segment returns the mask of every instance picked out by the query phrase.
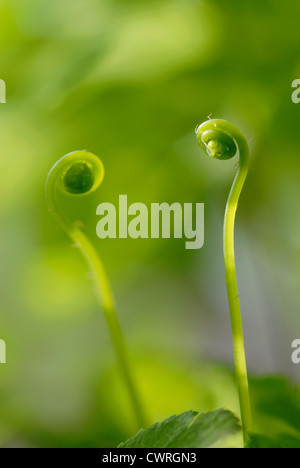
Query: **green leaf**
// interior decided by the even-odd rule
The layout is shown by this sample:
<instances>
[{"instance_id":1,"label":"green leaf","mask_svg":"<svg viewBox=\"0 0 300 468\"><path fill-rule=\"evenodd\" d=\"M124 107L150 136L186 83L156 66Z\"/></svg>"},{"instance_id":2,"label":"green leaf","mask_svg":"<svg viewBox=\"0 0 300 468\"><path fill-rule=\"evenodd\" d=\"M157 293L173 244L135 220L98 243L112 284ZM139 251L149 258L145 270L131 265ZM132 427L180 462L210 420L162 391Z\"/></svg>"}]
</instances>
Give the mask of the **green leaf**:
<instances>
[{"instance_id":1,"label":"green leaf","mask_svg":"<svg viewBox=\"0 0 300 468\"><path fill-rule=\"evenodd\" d=\"M292 436L288 434L280 434L275 437L277 438L271 438L262 435L252 434L249 442L247 448L251 449L256 448L254 449L261 448L300 448L300 439Z\"/></svg>"},{"instance_id":2,"label":"green leaf","mask_svg":"<svg viewBox=\"0 0 300 468\"><path fill-rule=\"evenodd\" d=\"M221 439L227 436L234 434L240 430L239 423L237 419L231 412L220 409L209 413L204 413L200 414L193 411L189 411L178 415L174 415L162 422L154 424L145 430L141 430L133 437L124 443L120 444L118 448L207 448Z\"/></svg>"},{"instance_id":3,"label":"green leaf","mask_svg":"<svg viewBox=\"0 0 300 468\"><path fill-rule=\"evenodd\" d=\"M300 393L299 388L296 384L292 383L284 377L276 376L278 377L269 377L262 379L253 379L251 383L253 404L260 416L262 415L271 421L266 428L261 431L263 433L267 433L273 437L275 436L288 426L294 431L300 432ZM282 425L283 422L285 427L277 427L278 422ZM274 428L276 433L274 433Z\"/></svg>"},{"instance_id":4,"label":"green leaf","mask_svg":"<svg viewBox=\"0 0 300 468\"><path fill-rule=\"evenodd\" d=\"M278 442L273 439L270 438L262 435L255 434L251 434L249 443L248 443L247 447L248 449L267 448L282 448Z\"/></svg>"}]
</instances>

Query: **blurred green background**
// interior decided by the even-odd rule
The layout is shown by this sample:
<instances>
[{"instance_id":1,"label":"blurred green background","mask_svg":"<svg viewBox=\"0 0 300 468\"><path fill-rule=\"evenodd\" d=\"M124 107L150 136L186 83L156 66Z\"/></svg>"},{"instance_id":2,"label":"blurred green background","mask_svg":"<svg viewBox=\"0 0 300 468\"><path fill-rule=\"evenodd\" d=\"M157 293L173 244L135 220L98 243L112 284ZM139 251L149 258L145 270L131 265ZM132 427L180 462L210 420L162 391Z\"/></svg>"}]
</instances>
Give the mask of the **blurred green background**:
<instances>
[{"instance_id":1,"label":"blurred green background","mask_svg":"<svg viewBox=\"0 0 300 468\"><path fill-rule=\"evenodd\" d=\"M93 293L93 287L84 260L46 210L44 191L46 175L56 160L69 151L85 148L100 156L107 170L104 182L96 194L68 207L73 220L80 220L105 262L114 290L118 308L149 417L153 422L178 412L189 410L206 411L222 406L239 413L232 366L232 343L222 258L222 225L224 209L236 162L209 161L197 146L193 129L209 116L230 120L244 132L251 146L251 169L239 206L236 234L237 265L249 370L252 375L251 391L255 409L256 430L273 436L285 430L292 437L300 435L300 395L295 383L299 377L299 369L291 363L291 342L300 336L299 305L300 218L299 214L300 134L298 130L300 107L291 102L291 82L300 76L299 1L268 0L201 0L0 0L0 77L7 83L7 104L0 106L1 142L0 155L0 337L7 342L7 364L0 367L0 445L22 447L113 447L136 431L125 391L117 371L105 324ZM205 202L205 246L199 251L185 251L184 240L99 240L96 236L96 206L103 201L117 203L119 194L128 194L128 202ZM240 445L239 437L231 442Z\"/></svg>"}]
</instances>

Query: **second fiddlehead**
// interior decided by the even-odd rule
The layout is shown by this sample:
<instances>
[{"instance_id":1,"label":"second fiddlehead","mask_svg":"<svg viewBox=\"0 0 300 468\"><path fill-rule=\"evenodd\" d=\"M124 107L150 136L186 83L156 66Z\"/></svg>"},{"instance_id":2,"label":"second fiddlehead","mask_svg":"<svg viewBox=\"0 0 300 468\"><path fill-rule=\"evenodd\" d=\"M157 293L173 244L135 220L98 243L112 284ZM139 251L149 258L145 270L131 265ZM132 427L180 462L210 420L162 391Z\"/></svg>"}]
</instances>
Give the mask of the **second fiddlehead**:
<instances>
[{"instance_id":1,"label":"second fiddlehead","mask_svg":"<svg viewBox=\"0 0 300 468\"><path fill-rule=\"evenodd\" d=\"M227 202L224 221L223 242L225 269L228 297L232 325L233 343L235 362L236 376L238 388L244 437L245 444L247 443L249 434L252 430L252 419L249 392L242 323L236 275L234 244L234 227L237 208L241 192L248 172L249 162L249 150L247 142L242 133L232 124L224 120L215 119L205 122L196 129L196 134L198 142L201 147L210 157L222 160L232 159L239 152L239 166Z\"/></svg>"},{"instance_id":2,"label":"second fiddlehead","mask_svg":"<svg viewBox=\"0 0 300 468\"><path fill-rule=\"evenodd\" d=\"M93 154L86 151L76 151L68 154L61 158L53 167L49 173L46 184L46 195L48 206L50 211L72 240L81 250L85 257L92 273L96 289L96 293L102 308L121 373L127 388L135 412L138 428L145 427L145 419L144 414L130 364L126 346L116 312L115 305L109 282L102 262L97 252L88 238L69 218L64 211L59 200L59 193L75 197L88 195L97 189L100 185L104 176L104 168L100 159Z\"/></svg>"}]
</instances>

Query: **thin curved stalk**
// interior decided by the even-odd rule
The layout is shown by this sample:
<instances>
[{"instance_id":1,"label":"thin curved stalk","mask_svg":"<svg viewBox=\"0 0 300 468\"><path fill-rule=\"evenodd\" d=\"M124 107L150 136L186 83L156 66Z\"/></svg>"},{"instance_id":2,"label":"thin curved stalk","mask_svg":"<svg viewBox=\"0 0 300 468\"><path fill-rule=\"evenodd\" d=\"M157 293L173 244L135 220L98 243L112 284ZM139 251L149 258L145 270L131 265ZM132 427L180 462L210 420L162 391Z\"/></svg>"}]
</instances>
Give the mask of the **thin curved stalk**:
<instances>
[{"instance_id":1,"label":"thin curved stalk","mask_svg":"<svg viewBox=\"0 0 300 468\"><path fill-rule=\"evenodd\" d=\"M239 151L239 163L238 170L234 179L227 202L225 213L223 233L223 246L225 270L228 298L231 319L236 379L239 397L244 440L246 446L249 439L249 435L252 431L252 416L249 391L242 322L238 291L234 247L234 228L237 208L240 196L242 190L247 176L249 164L249 150L248 145L242 133L234 126L230 123L224 120L215 119L205 122L196 129L197 138L200 145L210 157L223 160L231 159Z\"/></svg>"},{"instance_id":2,"label":"thin curved stalk","mask_svg":"<svg viewBox=\"0 0 300 468\"><path fill-rule=\"evenodd\" d=\"M58 188L62 192L72 196L87 195L99 187L103 179L104 169L100 160L93 154L83 151L68 154L59 160L53 167L49 173L46 185L46 197L48 205L50 211L72 240L80 249L86 260L92 273L97 297L102 309L109 332L112 344L123 380L126 386L135 416L137 424L139 428L147 426L145 416L124 338L118 318L112 292L104 266L97 252L88 238L68 217L62 209L58 199Z\"/></svg>"}]
</instances>

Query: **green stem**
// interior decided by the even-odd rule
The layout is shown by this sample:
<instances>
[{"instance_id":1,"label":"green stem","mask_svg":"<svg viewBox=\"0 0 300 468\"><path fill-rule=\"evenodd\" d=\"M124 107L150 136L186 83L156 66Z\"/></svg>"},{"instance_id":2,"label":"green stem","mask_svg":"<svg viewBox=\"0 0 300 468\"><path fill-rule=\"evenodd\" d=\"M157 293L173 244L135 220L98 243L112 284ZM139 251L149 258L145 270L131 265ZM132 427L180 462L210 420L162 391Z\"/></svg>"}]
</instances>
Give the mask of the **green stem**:
<instances>
[{"instance_id":1,"label":"green stem","mask_svg":"<svg viewBox=\"0 0 300 468\"><path fill-rule=\"evenodd\" d=\"M95 155L85 152L75 152L67 155L62 158L54 165L49 174L46 186L46 196L49 209L53 215L75 244L80 248L88 263L91 270L96 288L96 294L101 306L119 367L121 373L128 392L135 415L138 428L147 427L146 419L140 398L134 374L121 328L117 315L113 297L107 275L104 266L92 244L83 232L75 226L73 222L67 217L58 200L57 191L57 187L61 187L63 191L67 191L63 181L67 170L71 167L75 168L74 172L75 176L77 175L76 162L79 161L80 170L84 166L85 171L87 166L97 174L95 186L101 182L104 170L101 162ZM91 193L92 189L84 193L75 192L82 195ZM81 185L75 185L77 190ZM76 182L82 181L77 177Z\"/></svg>"},{"instance_id":2,"label":"green stem","mask_svg":"<svg viewBox=\"0 0 300 468\"><path fill-rule=\"evenodd\" d=\"M237 283L234 247L234 227L237 208L240 195L248 172L249 160L249 154L248 145L245 144L244 137L236 138L240 153L240 161L239 168L232 186L227 203L224 222L224 237L223 242L225 269L228 297L232 328L236 376L240 403L244 440L245 445L247 444L250 432L252 431L252 419L246 363L242 323Z\"/></svg>"},{"instance_id":3,"label":"green stem","mask_svg":"<svg viewBox=\"0 0 300 468\"><path fill-rule=\"evenodd\" d=\"M107 325L119 368L127 388L129 396L131 400L132 406L136 416L136 420L139 428L147 427L146 420L139 395L135 383L135 379L127 349L119 321L117 315L114 301L107 275L103 264L93 246L83 232L77 229L73 229L70 236L75 243L79 246L87 261L93 274L96 290L96 294L101 305Z\"/></svg>"},{"instance_id":4,"label":"green stem","mask_svg":"<svg viewBox=\"0 0 300 468\"><path fill-rule=\"evenodd\" d=\"M239 150L239 166L228 199L225 212L223 242L225 269L228 297L232 328L234 353L236 376L240 405L244 439L245 446L248 443L249 435L252 431L252 419L246 363L242 323L238 292L236 272L234 246L234 229L236 213L239 200L249 168L249 150L247 142L242 133L233 125L227 121L219 119L213 119L203 123L196 130L197 140L202 149L211 157L216 159L225 160L231 159Z\"/></svg>"}]
</instances>

